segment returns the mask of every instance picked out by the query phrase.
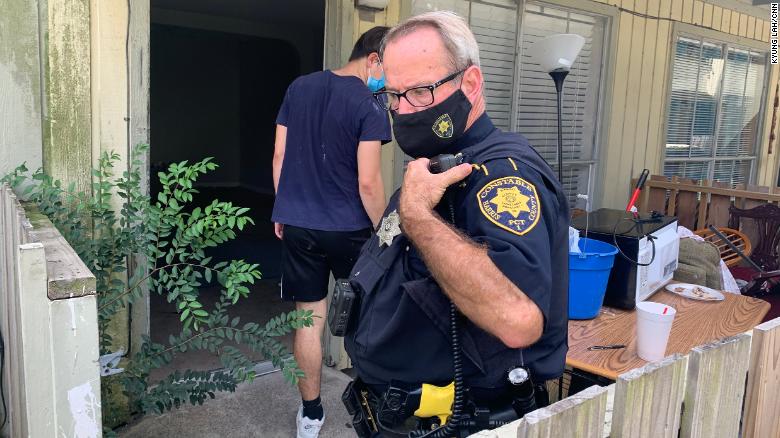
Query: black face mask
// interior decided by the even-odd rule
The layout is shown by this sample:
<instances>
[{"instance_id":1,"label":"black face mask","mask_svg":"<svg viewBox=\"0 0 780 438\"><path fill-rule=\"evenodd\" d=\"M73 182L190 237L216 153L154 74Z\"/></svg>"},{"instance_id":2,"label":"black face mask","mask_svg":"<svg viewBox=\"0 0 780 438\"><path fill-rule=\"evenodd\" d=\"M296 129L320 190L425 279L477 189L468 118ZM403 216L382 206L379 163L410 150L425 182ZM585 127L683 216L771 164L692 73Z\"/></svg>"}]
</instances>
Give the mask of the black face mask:
<instances>
[{"instance_id":1,"label":"black face mask","mask_svg":"<svg viewBox=\"0 0 780 438\"><path fill-rule=\"evenodd\" d=\"M401 150L408 155L414 158L424 157L429 158L447 152L455 141L460 138L465 130L467 119L472 107L471 103L459 88L455 93L437 105L422 111L408 114L399 114L395 111L391 112L393 119L393 132Z\"/></svg>"}]
</instances>

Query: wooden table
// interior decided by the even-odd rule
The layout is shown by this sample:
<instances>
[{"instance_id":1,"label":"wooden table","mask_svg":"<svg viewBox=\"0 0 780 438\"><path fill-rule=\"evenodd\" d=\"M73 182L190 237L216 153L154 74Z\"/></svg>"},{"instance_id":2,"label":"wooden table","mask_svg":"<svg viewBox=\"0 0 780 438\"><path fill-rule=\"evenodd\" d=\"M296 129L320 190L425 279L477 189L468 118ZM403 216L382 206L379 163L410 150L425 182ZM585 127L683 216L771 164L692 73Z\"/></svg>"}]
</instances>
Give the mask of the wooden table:
<instances>
[{"instance_id":1,"label":"wooden table","mask_svg":"<svg viewBox=\"0 0 780 438\"><path fill-rule=\"evenodd\" d=\"M667 356L677 353L686 354L694 347L727 337L746 332L759 324L770 308L770 304L763 300L724 292L725 300L711 302L688 299L661 289L648 299L673 306L677 311L666 350ZM569 349L566 361L567 365L614 380L622 373L647 364L636 354L636 310L627 311L603 306L598 316L591 320L570 320L569 325ZM613 345L622 343L627 347L622 349L587 351L588 347L596 345Z\"/></svg>"}]
</instances>

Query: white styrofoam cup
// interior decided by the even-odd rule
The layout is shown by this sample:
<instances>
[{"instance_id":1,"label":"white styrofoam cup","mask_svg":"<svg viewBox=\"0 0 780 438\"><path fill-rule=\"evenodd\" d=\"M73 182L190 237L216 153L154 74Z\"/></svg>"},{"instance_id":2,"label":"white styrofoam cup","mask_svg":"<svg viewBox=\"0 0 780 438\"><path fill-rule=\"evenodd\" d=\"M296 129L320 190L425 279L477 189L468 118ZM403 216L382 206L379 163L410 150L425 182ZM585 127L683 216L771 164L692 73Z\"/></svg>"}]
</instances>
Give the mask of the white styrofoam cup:
<instances>
[{"instance_id":1,"label":"white styrofoam cup","mask_svg":"<svg viewBox=\"0 0 780 438\"><path fill-rule=\"evenodd\" d=\"M647 361L657 361L664 358L668 340L676 312L674 308L665 304L646 301L636 303L636 309L637 321L636 325L637 331L637 352L639 357ZM665 315L663 309L667 309Z\"/></svg>"}]
</instances>

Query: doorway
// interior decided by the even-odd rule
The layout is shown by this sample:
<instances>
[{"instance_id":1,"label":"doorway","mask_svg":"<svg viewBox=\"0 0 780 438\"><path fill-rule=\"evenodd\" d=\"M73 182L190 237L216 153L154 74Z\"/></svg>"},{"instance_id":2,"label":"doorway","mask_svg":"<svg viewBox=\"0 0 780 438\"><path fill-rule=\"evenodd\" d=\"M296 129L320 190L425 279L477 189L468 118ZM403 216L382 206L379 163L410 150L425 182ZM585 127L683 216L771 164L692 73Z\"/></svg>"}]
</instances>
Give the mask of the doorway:
<instances>
[{"instance_id":1,"label":"doorway","mask_svg":"<svg viewBox=\"0 0 780 438\"><path fill-rule=\"evenodd\" d=\"M194 162L211 156L220 167L200 178L194 204L202 206L217 198L249 209L255 225L244 228L234 240L221 245L209 254L216 260L242 259L259 265L264 278L255 284L250 294L231 310L231 316L239 316L242 322L264 323L272 317L294 309L294 304L281 302L279 291L281 243L274 237L271 216L274 198L272 161L276 116L288 85L299 75L323 69L325 0L287 0L283 2L259 2L255 0L152 0L150 39L151 54L150 77L150 117L151 121L150 194L155 200L158 192L157 174L174 162ZM150 331L153 342L166 343L170 334L179 335L180 324L174 308L165 298L153 293L150 299ZM153 381L163 377L175 369L211 370L223 367L217 356L207 351L191 351L176 357L169 367L157 370L150 376ZM207 306L215 301L220 289L216 286L201 288L201 300ZM281 340L292 352L292 334ZM262 361L260 353L248 353L251 360Z\"/></svg>"}]
</instances>

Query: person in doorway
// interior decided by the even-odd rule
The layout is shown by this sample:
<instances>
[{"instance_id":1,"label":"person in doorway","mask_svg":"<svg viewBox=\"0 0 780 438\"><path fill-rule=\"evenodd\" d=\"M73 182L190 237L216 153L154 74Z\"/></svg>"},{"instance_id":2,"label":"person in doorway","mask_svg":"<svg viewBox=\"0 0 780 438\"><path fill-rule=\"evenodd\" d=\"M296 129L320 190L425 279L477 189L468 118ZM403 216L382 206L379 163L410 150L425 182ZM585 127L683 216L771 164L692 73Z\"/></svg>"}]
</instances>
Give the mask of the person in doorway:
<instances>
[{"instance_id":1,"label":"person in doorway","mask_svg":"<svg viewBox=\"0 0 780 438\"><path fill-rule=\"evenodd\" d=\"M390 126L386 112L372 96L372 91L382 90L384 80L377 51L388 27L375 27L363 34L356 43L347 64L337 70L312 73L298 78L289 86L278 115L273 163L273 175L276 195L272 216L276 235L283 243L281 295L284 300L296 302L296 309L311 310L315 316L313 326L296 330L293 349L296 361L305 374L299 384L302 402L297 414L297 438L316 438L325 419L320 397L320 383L322 358L321 339L326 319L326 296L330 272L338 278L348 275L363 244L379 220L386 204L380 166L381 145L391 140Z\"/></svg>"},{"instance_id":2,"label":"person in doorway","mask_svg":"<svg viewBox=\"0 0 780 438\"><path fill-rule=\"evenodd\" d=\"M408 164L402 186L390 199L376 234L366 243L349 279L360 305L344 342L358 377L348 387L343 396L358 436L404 436L411 431L419 435L446 422L449 429L433 436L463 436L513 420L548 402L545 381L562 375L567 350L568 262L568 202L556 175L522 135L498 131L485 111L484 84L476 39L464 20L452 12L438 11L415 16L391 29L383 41L381 56L387 89L375 94L391 113L395 138L400 148L416 160ZM429 159L440 154L457 154L465 162L439 174L429 171ZM450 301L462 316L450 316Z\"/></svg>"}]
</instances>

